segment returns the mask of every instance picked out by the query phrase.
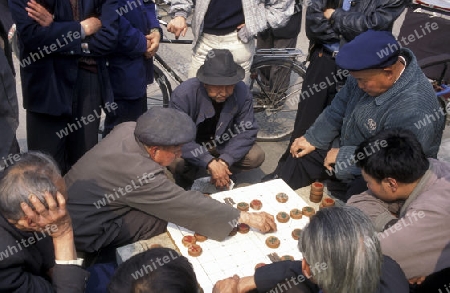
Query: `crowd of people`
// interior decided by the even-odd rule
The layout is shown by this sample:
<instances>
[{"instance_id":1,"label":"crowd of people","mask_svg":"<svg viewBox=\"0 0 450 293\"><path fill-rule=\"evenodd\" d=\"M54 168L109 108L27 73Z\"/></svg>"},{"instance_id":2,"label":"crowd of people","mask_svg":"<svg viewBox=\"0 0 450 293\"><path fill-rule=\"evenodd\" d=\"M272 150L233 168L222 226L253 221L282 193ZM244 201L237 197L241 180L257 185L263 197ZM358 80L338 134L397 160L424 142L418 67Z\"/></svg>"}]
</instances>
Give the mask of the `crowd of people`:
<instances>
[{"instance_id":1,"label":"crowd of people","mask_svg":"<svg viewBox=\"0 0 450 293\"><path fill-rule=\"evenodd\" d=\"M325 182L332 196L347 204L342 207L323 208L313 216L299 237L298 248L304 258L300 261L282 261L256 269L253 276L231 276L215 283L213 293L268 292L277 288L285 292L326 293L444 292L450 285L450 164L436 159L445 125L445 116L432 86L418 64L426 45L434 55L448 47L448 43L439 42L418 46L419 40L407 48L397 40L415 32L403 28L398 39L391 34L393 23L408 5L406 21L419 25L430 22L429 15L439 13L435 26L439 37L450 21L450 6L442 0L429 0L428 6L421 2L410 6L404 0L350 1L312 1L308 4L293 0L245 1L196 0L192 26L194 40L189 78L173 91L168 108L154 107L147 109L146 86L153 82L153 56L157 52L162 35L154 3L149 1L106 0L102 1L0 0L0 246L0 292L136 292L197 292L199 284L189 260L168 248L153 248L131 258L119 266L115 260L116 248L165 233L169 221L218 241L226 239L237 223L244 223L260 233L277 231L276 221L270 213L242 211L189 189L195 179L208 176L217 189L228 189L237 173L260 167L266 155L256 141L259 126L254 117L252 95L246 83L255 48L294 47L300 28L302 7L307 9L305 30L310 41L309 63L302 89L318 84L340 71L346 73L325 89L305 99L300 98L293 136L275 171L264 177L263 181L281 178L294 190L318 181ZM8 33L14 22L17 26L23 103L26 113L28 151L21 154L15 133L18 126L18 108L14 65ZM176 0L171 3L172 20L166 29L177 38L187 33L186 19L192 12L192 0ZM137 279L133 273L156 258L171 260ZM99 114L102 110L106 116L103 138L98 142ZM281 72L268 72L267 80Z\"/></svg>"}]
</instances>

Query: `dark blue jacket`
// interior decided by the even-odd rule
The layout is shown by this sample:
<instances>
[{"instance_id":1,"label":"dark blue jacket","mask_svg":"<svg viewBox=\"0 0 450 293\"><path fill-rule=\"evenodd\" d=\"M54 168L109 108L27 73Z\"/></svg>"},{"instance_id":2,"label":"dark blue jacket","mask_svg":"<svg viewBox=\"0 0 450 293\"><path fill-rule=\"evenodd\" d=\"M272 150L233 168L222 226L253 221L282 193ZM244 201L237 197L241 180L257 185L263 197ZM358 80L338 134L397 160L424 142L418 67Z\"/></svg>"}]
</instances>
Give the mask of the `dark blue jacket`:
<instances>
[{"instance_id":1,"label":"dark blue jacket","mask_svg":"<svg viewBox=\"0 0 450 293\"><path fill-rule=\"evenodd\" d=\"M147 0L118 0L118 4L117 13L122 16L119 19L119 40L118 45L114 53L109 58L110 64L109 71L115 99L136 99L142 97L146 94L146 86L153 82L153 58L147 59L143 56L147 48L147 42L145 36L149 33L152 28L160 28L156 15L155 6L154 2Z\"/></svg>"},{"instance_id":2,"label":"dark blue jacket","mask_svg":"<svg viewBox=\"0 0 450 293\"><path fill-rule=\"evenodd\" d=\"M119 16L116 11L117 0L95 0L79 1L79 15L82 20L92 16L98 16L102 23L101 29L93 35L81 40L81 26L79 21L74 21L70 1L46 0L39 1L47 10L54 15L54 21L49 27L43 27L28 16L25 8L29 0L9 0L10 8L19 33L23 100L24 107L29 111L54 115L70 115L72 110L72 102L73 90L78 70L78 59L82 56L96 57L101 85L103 102L112 102L113 98L106 66L106 61L103 56L115 49L117 42ZM83 53L81 49L81 42L88 43L90 53Z\"/></svg>"}]
</instances>

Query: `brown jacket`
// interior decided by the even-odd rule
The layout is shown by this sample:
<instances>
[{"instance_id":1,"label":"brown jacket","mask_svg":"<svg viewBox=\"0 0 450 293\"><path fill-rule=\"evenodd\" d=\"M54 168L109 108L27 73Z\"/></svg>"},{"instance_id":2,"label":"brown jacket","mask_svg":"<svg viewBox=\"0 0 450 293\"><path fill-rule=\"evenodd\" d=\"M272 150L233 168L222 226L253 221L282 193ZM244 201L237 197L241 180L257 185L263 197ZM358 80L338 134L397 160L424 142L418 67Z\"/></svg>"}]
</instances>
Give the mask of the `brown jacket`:
<instances>
[{"instance_id":1,"label":"brown jacket","mask_svg":"<svg viewBox=\"0 0 450 293\"><path fill-rule=\"evenodd\" d=\"M430 163L429 169L424 175L406 201L402 204L384 202L378 199L369 192L352 196L346 204L360 209L370 217L376 226L378 231L382 231L384 226L393 219L398 218L397 223L378 234L381 244L383 254L391 257L400 265L408 279L419 276L426 276L434 272L450 267L450 227L449 223L450 215L450 164L433 159L429 159Z\"/></svg>"},{"instance_id":2,"label":"brown jacket","mask_svg":"<svg viewBox=\"0 0 450 293\"><path fill-rule=\"evenodd\" d=\"M212 239L223 240L232 229L232 225L238 218L240 212L236 209L218 201L206 197L198 192L186 191L169 180L164 172L164 168L152 160L147 153L139 146L134 137L135 122L126 122L118 126L104 139L80 159L65 176L69 197L67 206L72 218L77 249L90 252L95 251L111 242L119 233L122 215L133 209L139 210L205 235Z\"/></svg>"}]
</instances>

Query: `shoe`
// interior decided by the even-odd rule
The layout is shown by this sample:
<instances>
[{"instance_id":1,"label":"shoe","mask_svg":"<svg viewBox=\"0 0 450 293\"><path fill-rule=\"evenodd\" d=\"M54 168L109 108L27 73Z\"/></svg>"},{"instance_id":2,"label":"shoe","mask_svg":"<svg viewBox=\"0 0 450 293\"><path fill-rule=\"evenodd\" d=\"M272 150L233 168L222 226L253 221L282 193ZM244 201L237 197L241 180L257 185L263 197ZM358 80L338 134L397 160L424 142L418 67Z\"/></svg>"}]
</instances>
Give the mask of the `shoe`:
<instances>
[{"instance_id":1,"label":"shoe","mask_svg":"<svg viewBox=\"0 0 450 293\"><path fill-rule=\"evenodd\" d=\"M262 176L261 182L265 182L275 179L279 178L278 174L274 171L274 172L268 174L263 177Z\"/></svg>"}]
</instances>

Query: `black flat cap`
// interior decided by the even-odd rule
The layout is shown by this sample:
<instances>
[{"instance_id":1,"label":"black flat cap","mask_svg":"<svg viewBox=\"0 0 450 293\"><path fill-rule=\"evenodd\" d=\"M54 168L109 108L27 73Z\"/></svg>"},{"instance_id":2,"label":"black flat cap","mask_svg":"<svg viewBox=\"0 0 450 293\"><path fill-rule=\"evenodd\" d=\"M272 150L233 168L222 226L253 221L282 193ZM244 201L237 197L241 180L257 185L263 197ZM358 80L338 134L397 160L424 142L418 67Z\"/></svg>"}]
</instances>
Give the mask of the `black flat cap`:
<instances>
[{"instance_id":1,"label":"black flat cap","mask_svg":"<svg viewBox=\"0 0 450 293\"><path fill-rule=\"evenodd\" d=\"M342 47L336 57L336 64L340 67L352 71L356 71L368 69L384 68L393 64L398 60L400 49L400 45L395 39L391 32L385 31L379 31L369 30L356 37L350 42L342 46Z\"/></svg>"},{"instance_id":2,"label":"black flat cap","mask_svg":"<svg viewBox=\"0 0 450 293\"><path fill-rule=\"evenodd\" d=\"M196 135L196 126L192 119L187 114L172 108L152 107L145 113L138 118L134 133L137 140L148 146L172 146L184 144L194 140Z\"/></svg>"}]
</instances>

